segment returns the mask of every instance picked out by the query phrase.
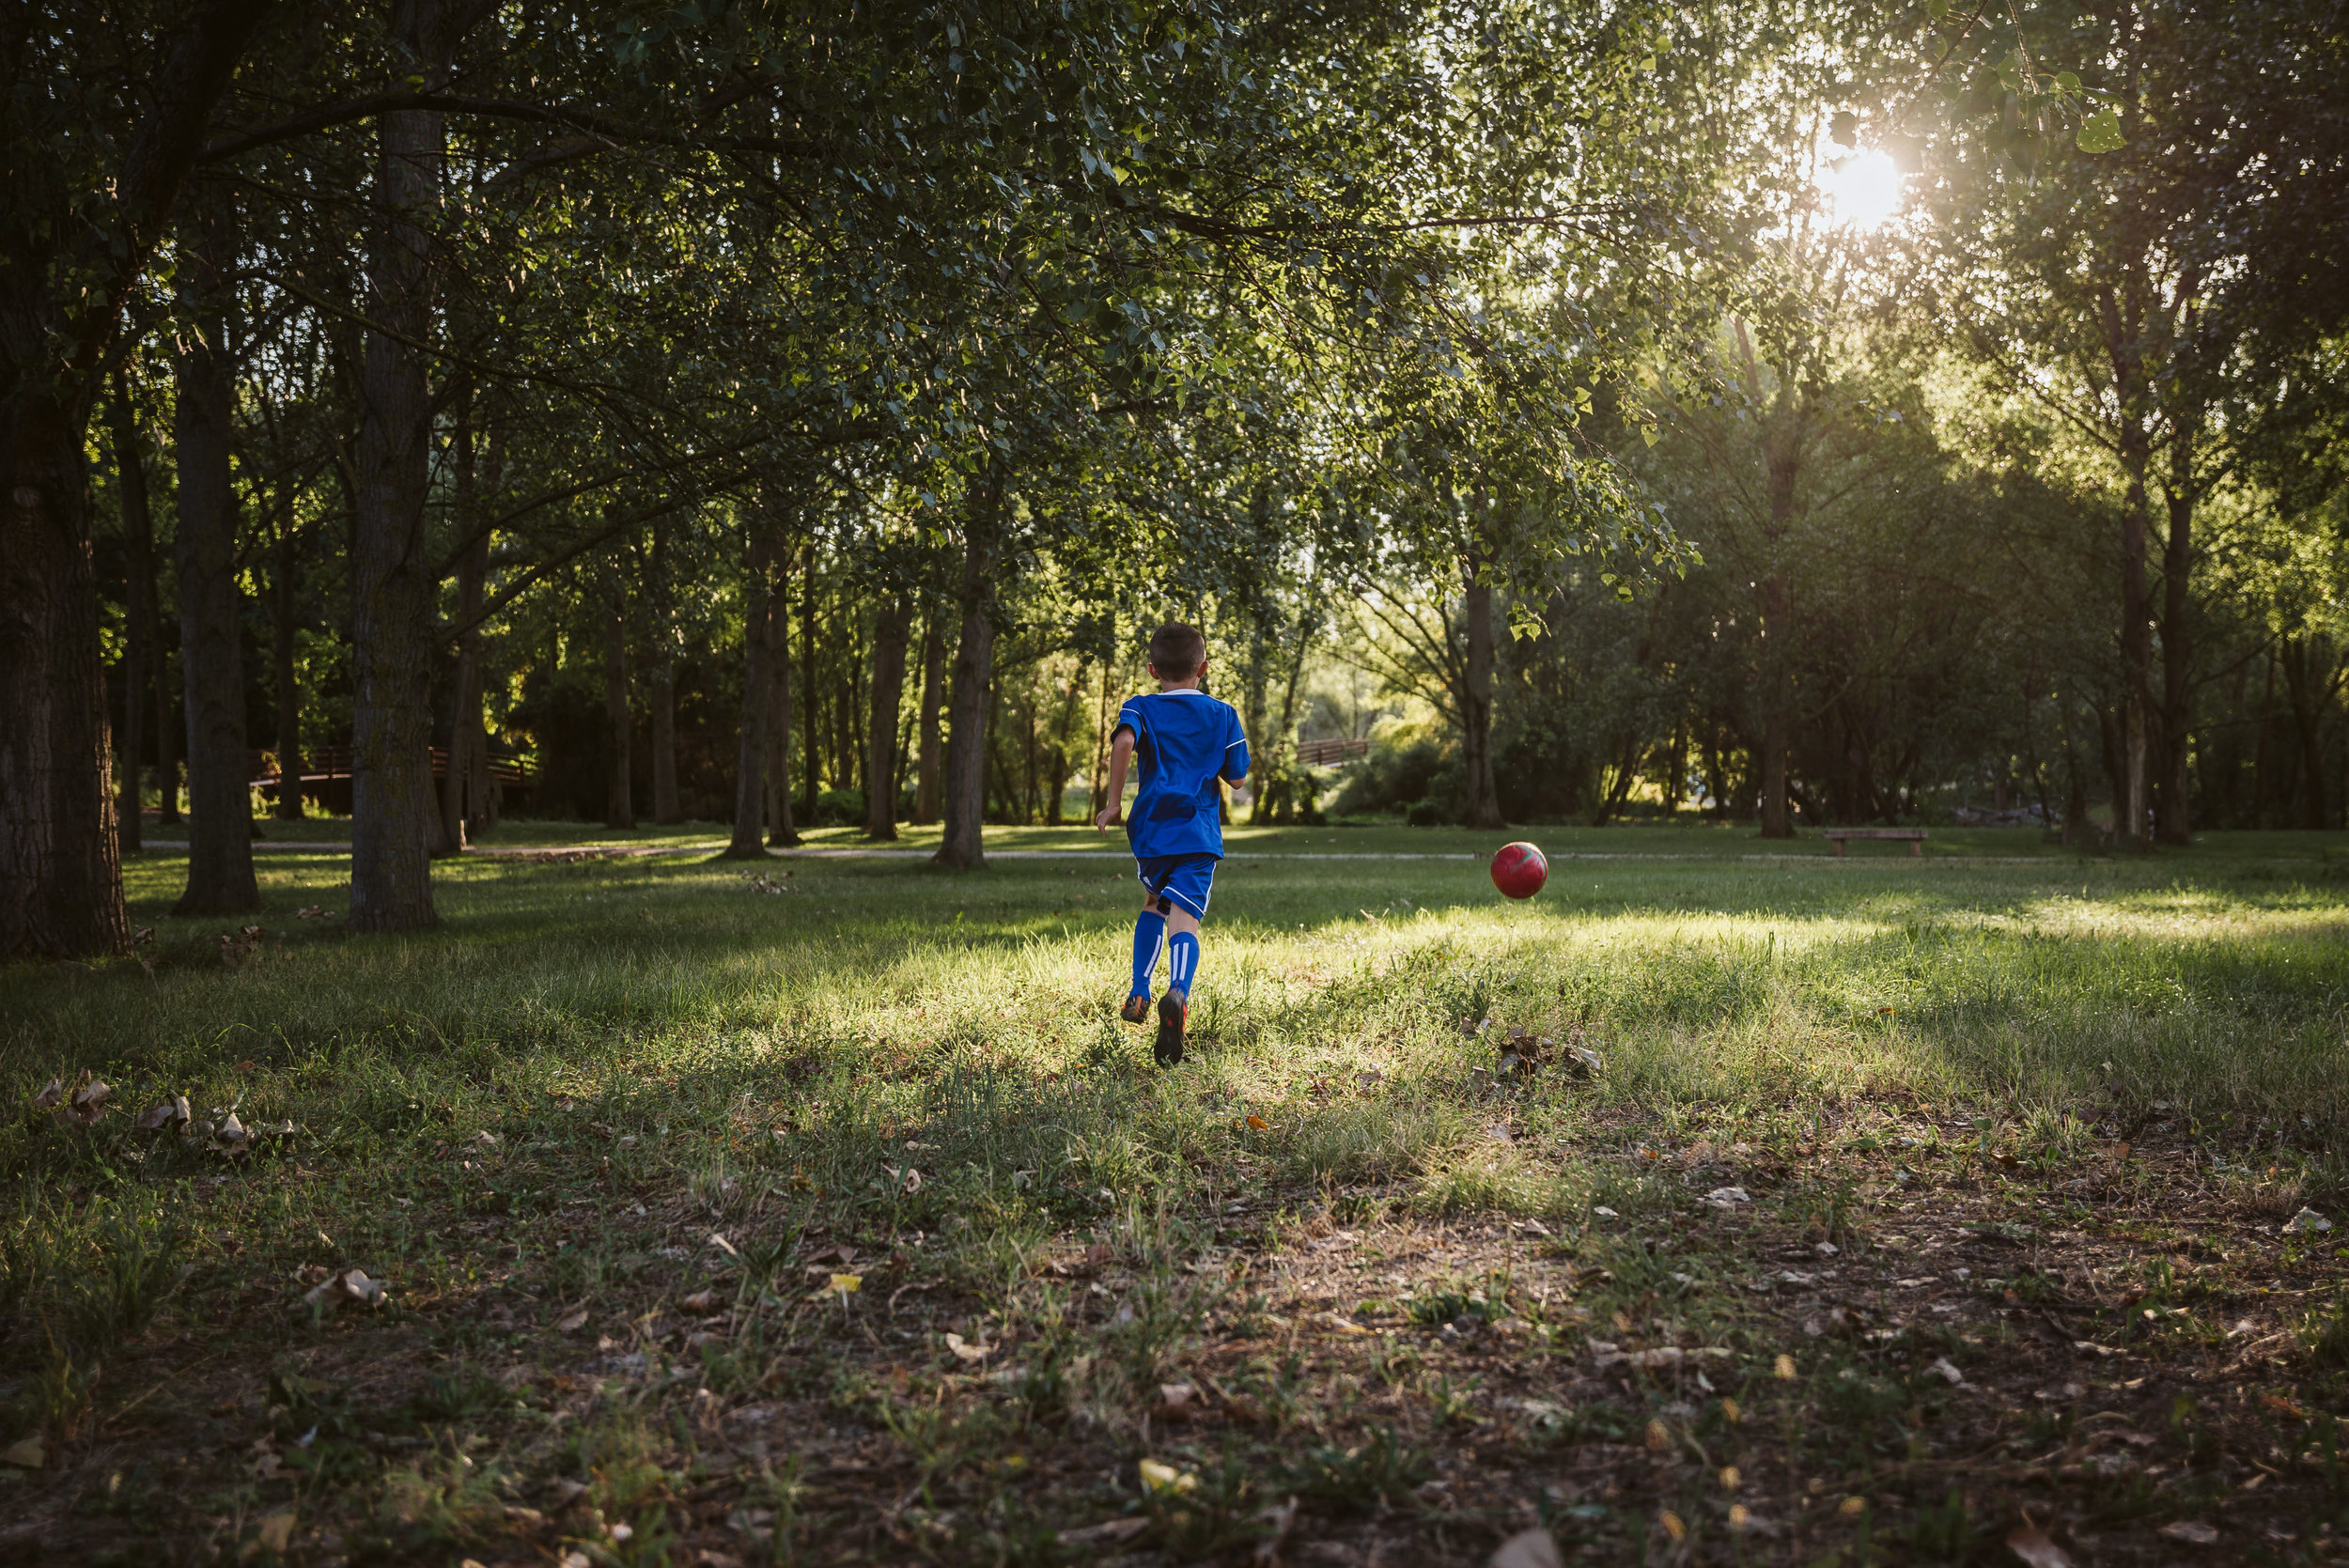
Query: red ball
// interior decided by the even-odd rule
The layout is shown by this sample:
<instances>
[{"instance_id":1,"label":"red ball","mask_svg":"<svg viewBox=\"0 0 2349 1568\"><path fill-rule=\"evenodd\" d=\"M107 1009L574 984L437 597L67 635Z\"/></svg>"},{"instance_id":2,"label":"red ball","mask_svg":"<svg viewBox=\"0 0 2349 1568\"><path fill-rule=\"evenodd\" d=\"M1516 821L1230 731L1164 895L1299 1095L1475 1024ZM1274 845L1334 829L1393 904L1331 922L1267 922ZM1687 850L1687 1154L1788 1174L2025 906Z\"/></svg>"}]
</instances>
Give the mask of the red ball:
<instances>
[{"instance_id":1,"label":"red ball","mask_svg":"<svg viewBox=\"0 0 2349 1568\"><path fill-rule=\"evenodd\" d=\"M1530 843L1517 842L1509 845L1495 853L1491 860L1490 874L1495 886L1504 895L1514 900L1522 900L1538 893L1546 883L1548 862L1539 848Z\"/></svg>"}]
</instances>

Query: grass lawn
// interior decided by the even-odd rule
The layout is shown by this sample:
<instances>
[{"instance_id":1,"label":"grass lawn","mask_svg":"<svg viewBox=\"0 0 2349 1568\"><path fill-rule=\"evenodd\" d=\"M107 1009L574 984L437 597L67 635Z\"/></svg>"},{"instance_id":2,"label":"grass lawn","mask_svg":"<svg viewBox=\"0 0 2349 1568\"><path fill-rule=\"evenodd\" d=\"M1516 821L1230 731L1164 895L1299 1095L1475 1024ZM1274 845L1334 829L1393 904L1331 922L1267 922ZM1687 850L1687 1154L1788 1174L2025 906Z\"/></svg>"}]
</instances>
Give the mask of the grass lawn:
<instances>
[{"instance_id":1,"label":"grass lawn","mask_svg":"<svg viewBox=\"0 0 2349 1568\"><path fill-rule=\"evenodd\" d=\"M1373 828L1235 831L1209 923L1187 1065L1156 1070L1144 1033L1117 1024L1135 894L1123 859L1013 858L958 876L909 858L797 855L748 873L700 852L571 860L470 856L439 868L440 932L408 939L344 936L341 856L284 850L262 857L263 934L166 916L182 863L163 850L129 866L141 955L100 965L0 968L0 1041L18 1113L5 1130L0 1559L257 1563L1481 1563L1513 1533L1546 1527L1567 1561L1826 1563L2005 1561L2010 1531L2038 1529L2081 1562L2319 1561L2348 1554L2349 837L2229 834L2144 862L2071 855L2027 832L1936 831L1925 858L1699 828L1532 831L1556 858L1542 897L1506 906L1472 858L1506 835ZM710 845L711 825L638 833L510 823L489 847ZM90 1073L114 1094L93 1123L32 1108L38 1091ZM990 849L1101 849L1072 829L988 832ZM133 1123L183 1094L201 1129ZM267 826L288 842L348 836L318 822Z\"/></svg>"}]
</instances>

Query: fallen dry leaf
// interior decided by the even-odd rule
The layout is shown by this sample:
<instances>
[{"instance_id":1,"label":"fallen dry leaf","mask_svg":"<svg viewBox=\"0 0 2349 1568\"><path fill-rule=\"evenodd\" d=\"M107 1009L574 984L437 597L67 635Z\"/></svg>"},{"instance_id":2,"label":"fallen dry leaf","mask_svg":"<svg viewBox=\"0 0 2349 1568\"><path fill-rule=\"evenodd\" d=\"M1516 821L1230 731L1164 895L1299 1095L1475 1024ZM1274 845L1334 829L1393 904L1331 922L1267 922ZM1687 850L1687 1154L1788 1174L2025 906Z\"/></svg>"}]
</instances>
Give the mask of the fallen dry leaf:
<instances>
[{"instance_id":1,"label":"fallen dry leaf","mask_svg":"<svg viewBox=\"0 0 2349 1568\"><path fill-rule=\"evenodd\" d=\"M689 1312L707 1315L720 1311L722 1304L714 1289L706 1288L681 1297L677 1304L680 1310Z\"/></svg>"},{"instance_id":2,"label":"fallen dry leaf","mask_svg":"<svg viewBox=\"0 0 2349 1568\"><path fill-rule=\"evenodd\" d=\"M183 1095L158 1103L137 1118L135 1125L139 1130L153 1131L176 1124L184 1125L193 1119L188 1101Z\"/></svg>"},{"instance_id":3,"label":"fallen dry leaf","mask_svg":"<svg viewBox=\"0 0 2349 1568\"><path fill-rule=\"evenodd\" d=\"M2209 1524L2197 1521L2176 1521L2160 1528L2156 1533L2163 1538L2190 1545L2208 1545L2215 1544L2219 1538L2219 1531Z\"/></svg>"},{"instance_id":4,"label":"fallen dry leaf","mask_svg":"<svg viewBox=\"0 0 2349 1568\"><path fill-rule=\"evenodd\" d=\"M1161 1386L1156 1413L1162 1421L1174 1421L1187 1420L1197 1413L1198 1399L1196 1387L1186 1384Z\"/></svg>"},{"instance_id":5,"label":"fallen dry leaf","mask_svg":"<svg viewBox=\"0 0 2349 1568\"><path fill-rule=\"evenodd\" d=\"M265 1550L282 1556L288 1549L298 1515L291 1510L283 1510L267 1515L261 1520L258 1529L258 1542Z\"/></svg>"},{"instance_id":6,"label":"fallen dry leaf","mask_svg":"<svg viewBox=\"0 0 2349 1568\"><path fill-rule=\"evenodd\" d=\"M2072 1568L2072 1559L2035 1525L2026 1522L2010 1532L2006 1539L2008 1549L2029 1568Z\"/></svg>"},{"instance_id":7,"label":"fallen dry leaf","mask_svg":"<svg viewBox=\"0 0 2349 1568\"><path fill-rule=\"evenodd\" d=\"M35 1435L22 1439L0 1450L0 1464L35 1470L43 1467L46 1455L41 1436Z\"/></svg>"},{"instance_id":8,"label":"fallen dry leaf","mask_svg":"<svg viewBox=\"0 0 2349 1568\"><path fill-rule=\"evenodd\" d=\"M101 1081L90 1081L75 1089L64 1111L71 1119L85 1126L93 1125L102 1117L106 1103L113 1094L112 1087Z\"/></svg>"},{"instance_id":9,"label":"fallen dry leaf","mask_svg":"<svg viewBox=\"0 0 2349 1568\"><path fill-rule=\"evenodd\" d=\"M1520 1532L1504 1541L1489 1560L1490 1568L1561 1568L1562 1560L1557 1543L1549 1531L1542 1528Z\"/></svg>"},{"instance_id":10,"label":"fallen dry leaf","mask_svg":"<svg viewBox=\"0 0 2349 1568\"><path fill-rule=\"evenodd\" d=\"M369 1278L363 1270L352 1268L332 1276L304 1295L303 1302L331 1312L347 1304L356 1304L372 1307L381 1305L388 1294L382 1282Z\"/></svg>"},{"instance_id":11,"label":"fallen dry leaf","mask_svg":"<svg viewBox=\"0 0 2349 1568\"><path fill-rule=\"evenodd\" d=\"M992 1354L997 1347L984 1343L967 1341L958 1333L950 1332L945 1337L945 1344L957 1358L966 1363L976 1363Z\"/></svg>"},{"instance_id":12,"label":"fallen dry leaf","mask_svg":"<svg viewBox=\"0 0 2349 1568\"><path fill-rule=\"evenodd\" d=\"M558 1321L556 1326L559 1331L566 1333L575 1332L583 1327L589 1317L588 1311L583 1307L574 1311Z\"/></svg>"},{"instance_id":13,"label":"fallen dry leaf","mask_svg":"<svg viewBox=\"0 0 2349 1568\"><path fill-rule=\"evenodd\" d=\"M31 1103L34 1109L45 1110L54 1110L61 1103L63 1096L63 1086L60 1079L53 1078L47 1085L35 1095Z\"/></svg>"}]
</instances>

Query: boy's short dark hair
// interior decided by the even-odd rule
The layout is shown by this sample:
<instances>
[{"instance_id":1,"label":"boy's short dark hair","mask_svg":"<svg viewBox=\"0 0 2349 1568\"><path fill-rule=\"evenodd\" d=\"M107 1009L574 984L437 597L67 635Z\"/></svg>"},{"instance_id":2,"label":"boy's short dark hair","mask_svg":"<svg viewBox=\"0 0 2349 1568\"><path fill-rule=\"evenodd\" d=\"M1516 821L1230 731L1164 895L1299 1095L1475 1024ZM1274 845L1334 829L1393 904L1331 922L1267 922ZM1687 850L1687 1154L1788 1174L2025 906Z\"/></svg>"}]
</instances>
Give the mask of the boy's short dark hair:
<instances>
[{"instance_id":1,"label":"boy's short dark hair","mask_svg":"<svg viewBox=\"0 0 2349 1568\"><path fill-rule=\"evenodd\" d=\"M1148 660L1161 679L1177 680L1194 677L1205 665L1206 650L1205 636L1197 628L1182 623L1165 623L1153 633L1148 647Z\"/></svg>"}]
</instances>

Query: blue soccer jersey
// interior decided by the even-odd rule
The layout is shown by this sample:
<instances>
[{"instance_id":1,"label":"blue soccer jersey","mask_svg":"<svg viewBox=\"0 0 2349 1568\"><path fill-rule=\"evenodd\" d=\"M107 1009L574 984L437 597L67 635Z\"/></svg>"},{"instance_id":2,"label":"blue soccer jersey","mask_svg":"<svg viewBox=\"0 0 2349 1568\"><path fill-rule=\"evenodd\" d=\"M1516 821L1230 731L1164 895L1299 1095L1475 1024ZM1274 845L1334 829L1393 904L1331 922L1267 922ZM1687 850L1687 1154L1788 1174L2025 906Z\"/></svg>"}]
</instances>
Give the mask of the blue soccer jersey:
<instances>
[{"instance_id":1,"label":"blue soccer jersey","mask_svg":"<svg viewBox=\"0 0 2349 1568\"><path fill-rule=\"evenodd\" d=\"M1235 708L1196 690L1184 689L1129 698L1121 708L1116 727L1133 731L1140 788L1126 825L1129 845L1138 859L1196 854L1222 855L1218 779L1238 783L1246 778L1250 764L1248 746Z\"/></svg>"}]
</instances>

